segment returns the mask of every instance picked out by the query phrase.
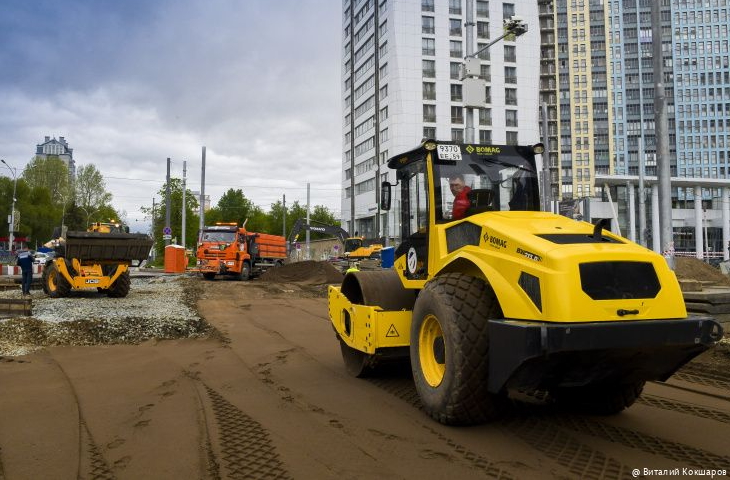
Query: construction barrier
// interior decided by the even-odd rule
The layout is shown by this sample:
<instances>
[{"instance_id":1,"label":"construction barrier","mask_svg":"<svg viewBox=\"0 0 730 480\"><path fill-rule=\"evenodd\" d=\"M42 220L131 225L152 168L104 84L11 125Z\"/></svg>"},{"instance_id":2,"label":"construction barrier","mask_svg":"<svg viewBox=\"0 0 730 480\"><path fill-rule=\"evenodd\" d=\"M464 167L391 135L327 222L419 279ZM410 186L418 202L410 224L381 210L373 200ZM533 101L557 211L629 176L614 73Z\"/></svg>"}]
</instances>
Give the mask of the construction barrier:
<instances>
[{"instance_id":1,"label":"construction barrier","mask_svg":"<svg viewBox=\"0 0 730 480\"><path fill-rule=\"evenodd\" d=\"M9 265L2 265L2 270L0 275L7 276L18 276L22 274L22 270L19 266ZM39 275L42 273L44 266L42 265L33 265L32 270L34 275Z\"/></svg>"}]
</instances>

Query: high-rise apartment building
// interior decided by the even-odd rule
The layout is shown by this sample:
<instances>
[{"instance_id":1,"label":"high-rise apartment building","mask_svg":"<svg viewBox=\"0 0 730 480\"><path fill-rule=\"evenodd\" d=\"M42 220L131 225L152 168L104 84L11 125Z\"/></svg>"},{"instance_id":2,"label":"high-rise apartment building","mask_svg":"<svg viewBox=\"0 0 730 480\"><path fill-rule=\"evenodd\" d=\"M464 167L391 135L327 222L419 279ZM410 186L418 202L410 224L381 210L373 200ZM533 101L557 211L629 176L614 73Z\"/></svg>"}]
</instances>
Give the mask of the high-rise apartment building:
<instances>
[{"instance_id":1,"label":"high-rise apartment building","mask_svg":"<svg viewBox=\"0 0 730 480\"><path fill-rule=\"evenodd\" d=\"M541 43L540 89L542 103L547 106L548 126L548 144L552 199L569 199L586 197L594 195L594 174L612 172L614 155L611 142L612 112L609 104L612 87L607 56L608 41L603 0L539 0Z\"/></svg>"},{"instance_id":2,"label":"high-rise apartment building","mask_svg":"<svg viewBox=\"0 0 730 480\"><path fill-rule=\"evenodd\" d=\"M36 146L35 157L43 158L44 159L50 156L58 157L60 159L65 163L69 171L69 176L71 179L75 178L75 161L73 158L73 149L69 147L66 139L62 136L57 139L49 136L45 136L44 142Z\"/></svg>"},{"instance_id":3,"label":"high-rise apartment building","mask_svg":"<svg viewBox=\"0 0 730 480\"><path fill-rule=\"evenodd\" d=\"M564 199L594 196L592 175L600 174L638 175L642 162L646 175L657 175L657 162L654 111L654 65L651 0L538 0L541 32L541 101L548 106L548 130L553 197ZM730 171L728 151L730 124L730 77L728 43L730 16L730 0L660 0L663 61L671 175L683 177L728 178ZM672 190L674 199L693 199L693 188ZM704 192L705 199L719 196L719 190Z\"/></svg>"},{"instance_id":4,"label":"high-rise apartment building","mask_svg":"<svg viewBox=\"0 0 730 480\"><path fill-rule=\"evenodd\" d=\"M730 0L671 0L671 22L672 42L670 46L674 57L674 93L676 122L677 168L679 176L728 179L730 175L730 61L729 37L730 33ZM719 197L720 193L718 188L714 191L705 190L702 195L706 199ZM679 199L693 197L692 191L680 192Z\"/></svg>"},{"instance_id":5,"label":"high-rise apartment building","mask_svg":"<svg viewBox=\"0 0 730 480\"><path fill-rule=\"evenodd\" d=\"M485 143L532 144L540 141L538 119L540 58L537 2L481 0L343 0L343 171L342 225L350 232L368 237L391 236L397 231L399 218L393 212L380 212L376 201L381 180L395 181L384 164L390 156L415 147L425 138L463 142L473 135L473 142ZM484 102L481 108L471 108L464 102L463 59L503 34L503 20L518 15L528 24L529 31L517 39L508 37L479 54L479 76L484 83ZM399 200L396 195L393 204L397 207Z\"/></svg>"}]
</instances>

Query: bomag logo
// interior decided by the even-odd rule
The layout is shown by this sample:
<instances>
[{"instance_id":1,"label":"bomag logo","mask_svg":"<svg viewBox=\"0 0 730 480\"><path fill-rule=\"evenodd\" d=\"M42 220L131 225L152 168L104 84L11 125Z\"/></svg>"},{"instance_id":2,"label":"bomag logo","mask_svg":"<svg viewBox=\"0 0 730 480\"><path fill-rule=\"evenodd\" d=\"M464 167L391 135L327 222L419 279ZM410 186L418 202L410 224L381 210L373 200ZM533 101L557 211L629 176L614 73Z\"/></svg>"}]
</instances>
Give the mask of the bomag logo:
<instances>
[{"instance_id":1,"label":"bomag logo","mask_svg":"<svg viewBox=\"0 0 730 480\"><path fill-rule=\"evenodd\" d=\"M499 248L507 248L507 241L493 235L489 235L486 231L483 236L484 243L488 243L493 246Z\"/></svg>"},{"instance_id":2,"label":"bomag logo","mask_svg":"<svg viewBox=\"0 0 730 480\"><path fill-rule=\"evenodd\" d=\"M501 153L501 148L494 146L477 146L469 145L464 148L470 154L476 153L479 155L492 155Z\"/></svg>"}]
</instances>

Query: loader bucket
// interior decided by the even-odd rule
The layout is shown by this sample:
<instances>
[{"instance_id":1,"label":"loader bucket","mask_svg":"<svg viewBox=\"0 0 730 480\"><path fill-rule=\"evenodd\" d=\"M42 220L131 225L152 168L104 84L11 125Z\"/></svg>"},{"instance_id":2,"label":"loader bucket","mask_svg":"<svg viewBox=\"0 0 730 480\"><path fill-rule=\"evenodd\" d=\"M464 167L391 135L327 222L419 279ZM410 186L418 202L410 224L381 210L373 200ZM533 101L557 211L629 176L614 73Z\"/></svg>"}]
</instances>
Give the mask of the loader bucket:
<instances>
[{"instance_id":1,"label":"loader bucket","mask_svg":"<svg viewBox=\"0 0 730 480\"><path fill-rule=\"evenodd\" d=\"M59 253L66 258L75 258L82 262L124 263L144 260L148 258L150 250L153 245L153 241L148 235L142 234L89 232L81 231L67 231L65 241Z\"/></svg>"}]
</instances>

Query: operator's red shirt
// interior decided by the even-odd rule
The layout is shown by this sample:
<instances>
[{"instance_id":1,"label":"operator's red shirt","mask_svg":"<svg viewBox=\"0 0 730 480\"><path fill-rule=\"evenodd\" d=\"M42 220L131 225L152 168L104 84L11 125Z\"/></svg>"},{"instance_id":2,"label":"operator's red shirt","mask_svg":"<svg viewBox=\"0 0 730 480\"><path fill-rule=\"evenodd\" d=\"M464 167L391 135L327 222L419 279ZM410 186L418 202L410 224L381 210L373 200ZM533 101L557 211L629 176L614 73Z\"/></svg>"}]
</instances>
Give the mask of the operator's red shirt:
<instances>
[{"instance_id":1,"label":"operator's red shirt","mask_svg":"<svg viewBox=\"0 0 730 480\"><path fill-rule=\"evenodd\" d=\"M466 185L455 197L453 202L452 211L452 219L460 219L464 217L470 205L468 194L472 189Z\"/></svg>"}]
</instances>

